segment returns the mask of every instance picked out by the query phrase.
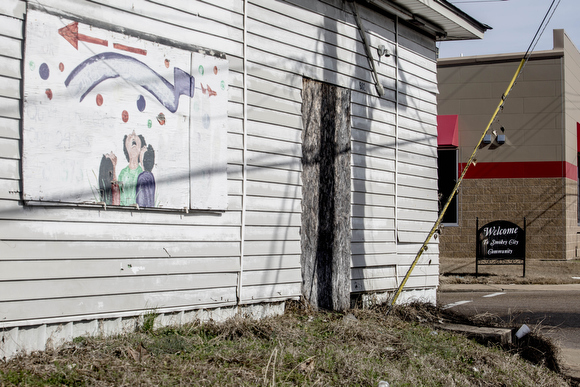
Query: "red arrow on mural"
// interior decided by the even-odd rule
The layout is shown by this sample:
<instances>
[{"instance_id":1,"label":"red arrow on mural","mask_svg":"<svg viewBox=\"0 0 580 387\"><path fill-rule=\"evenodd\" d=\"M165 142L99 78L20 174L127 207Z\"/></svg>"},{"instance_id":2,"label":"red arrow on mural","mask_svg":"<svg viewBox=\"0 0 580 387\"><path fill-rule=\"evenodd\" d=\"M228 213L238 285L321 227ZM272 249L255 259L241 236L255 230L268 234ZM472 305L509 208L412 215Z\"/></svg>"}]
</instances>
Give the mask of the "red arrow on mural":
<instances>
[{"instance_id":1,"label":"red arrow on mural","mask_svg":"<svg viewBox=\"0 0 580 387\"><path fill-rule=\"evenodd\" d=\"M78 41L83 41L89 43L97 44L105 46L108 46L108 41L78 33L78 22L74 22L58 30L58 33L62 36L74 47L78 50Z\"/></svg>"}]
</instances>

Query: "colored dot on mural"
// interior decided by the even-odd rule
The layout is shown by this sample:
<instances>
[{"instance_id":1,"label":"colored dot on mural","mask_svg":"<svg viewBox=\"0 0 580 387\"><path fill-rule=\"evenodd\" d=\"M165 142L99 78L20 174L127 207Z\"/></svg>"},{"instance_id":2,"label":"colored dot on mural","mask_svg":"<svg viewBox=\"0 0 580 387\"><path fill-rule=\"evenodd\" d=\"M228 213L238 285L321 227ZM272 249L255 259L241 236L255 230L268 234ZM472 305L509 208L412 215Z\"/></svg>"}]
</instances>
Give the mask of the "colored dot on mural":
<instances>
[{"instance_id":1,"label":"colored dot on mural","mask_svg":"<svg viewBox=\"0 0 580 387\"><path fill-rule=\"evenodd\" d=\"M52 100L53 94L51 90L52 89L47 89L46 88L45 93L49 100Z\"/></svg>"},{"instance_id":2,"label":"colored dot on mural","mask_svg":"<svg viewBox=\"0 0 580 387\"><path fill-rule=\"evenodd\" d=\"M166 68L169 68L170 64L170 61L167 59L165 59L164 62Z\"/></svg>"},{"instance_id":3,"label":"colored dot on mural","mask_svg":"<svg viewBox=\"0 0 580 387\"><path fill-rule=\"evenodd\" d=\"M64 65L61 61L59 64L59 69L62 73L64 70Z\"/></svg>"},{"instance_id":4,"label":"colored dot on mural","mask_svg":"<svg viewBox=\"0 0 580 387\"><path fill-rule=\"evenodd\" d=\"M96 102L97 106L102 106L103 102L103 96L101 94L97 94L96 98Z\"/></svg>"},{"instance_id":5,"label":"colored dot on mural","mask_svg":"<svg viewBox=\"0 0 580 387\"><path fill-rule=\"evenodd\" d=\"M220 83L220 88L223 90L225 90L225 81L222 80Z\"/></svg>"},{"instance_id":6,"label":"colored dot on mural","mask_svg":"<svg viewBox=\"0 0 580 387\"><path fill-rule=\"evenodd\" d=\"M202 119L202 124L205 129L207 129L209 128L211 123L211 119L209 115L207 114L203 114Z\"/></svg>"},{"instance_id":7,"label":"colored dot on mural","mask_svg":"<svg viewBox=\"0 0 580 387\"><path fill-rule=\"evenodd\" d=\"M165 117L163 113L159 113L157 117L157 119L160 125L164 125L165 123Z\"/></svg>"},{"instance_id":8,"label":"colored dot on mural","mask_svg":"<svg viewBox=\"0 0 580 387\"><path fill-rule=\"evenodd\" d=\"M49 78L50 72L48 65L46 63L42 63L39 68L39 72L40 76L43 80L47 80Z\"/></svg>"},{"instance_id":9,"label":"colored dot on mural","mask_svg":"<svg viewBox=\"0 0 580 387\"><path fill-rule=\"evenodd\" d=\"M152 127L152 121L150 118L147 123L147 127L150 128Z\"/></svg>"},{"instance_id":10,"label":"colored dot on mural","mask_svg":"<svg viewBox=\"0 0 580 387\"><path fill-rule=\"evenodd\" d=\"M145 98L141 95L140 95L137 101L137 107L140 112L142 112L145 110L146 104Z\"/></svg>"},{"instance_id":11,"label":"colored dot on mural","mask_svg":"<svg viewBox=\"0 0 580 387\"><path fill-rule=\"evenodd\" d=\"M218 72L218 70L217 66L214 66L213 71L216 76Z\"/></svg>"},{"instance_id":12,"label":"colored dot on mural","mask_svg":"<svg viewBox=\"0 0 580 387\"><path fill-rule=\"evenodd\" d=\"M204 75L204 68L201 64L198 68L198 72L202 75Z\"/></svg>"},{"instance_id":13,"label":"colored dot on mural","mask_svg":"<svg viewBox=\"0 0 580 387\"><path fill-rule=\"evenodd\" d=\"M31 71L34 71L35 69L35 63L32 61L29 62L29 67Z\"/></svg>"},{"instance_id":14,"label":"colored dot on mural","mask_svg":"<svg viewBox=\"0 0 580 387\"><path fill-rule=\"evenodd\" d=\"M129 117L129 113L125 110L123 110L122 115L122 119L124 123L128 122Z\"/></svg>"}]
</instances>

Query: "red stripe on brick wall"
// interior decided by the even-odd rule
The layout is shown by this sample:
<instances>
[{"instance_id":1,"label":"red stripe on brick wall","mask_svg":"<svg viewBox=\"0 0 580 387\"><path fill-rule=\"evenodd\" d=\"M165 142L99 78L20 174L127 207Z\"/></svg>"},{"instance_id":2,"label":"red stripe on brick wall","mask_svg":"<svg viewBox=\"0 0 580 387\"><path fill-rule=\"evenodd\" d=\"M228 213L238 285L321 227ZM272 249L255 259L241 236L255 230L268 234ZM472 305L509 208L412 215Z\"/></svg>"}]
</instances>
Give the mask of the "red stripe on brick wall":
<instances>
[{"instance_id":1,"label":"red stripe on brick wall","mask_svg":"<svg viewBox=\"0 0 580 387\"><path fill-rule=\"evenodd\" d=\"M565 177L577 181L578 177L577 167L567 162L562 162L554 161L552 162L506 162L502 163L496 162L484 162L471 165L464 178L467 179L488 179L511 178L554 178ZM467 163L459 163L459 174L460 174Z\"/></svg>"}]
</instances>

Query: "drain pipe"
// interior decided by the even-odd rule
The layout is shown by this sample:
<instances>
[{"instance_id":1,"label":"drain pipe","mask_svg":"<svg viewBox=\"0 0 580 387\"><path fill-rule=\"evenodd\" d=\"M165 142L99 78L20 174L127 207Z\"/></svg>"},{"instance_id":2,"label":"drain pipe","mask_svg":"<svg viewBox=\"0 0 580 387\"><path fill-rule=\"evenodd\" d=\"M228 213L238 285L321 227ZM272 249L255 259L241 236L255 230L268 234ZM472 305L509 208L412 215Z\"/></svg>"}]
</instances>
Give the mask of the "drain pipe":
<instances>
[{"instance_id":1,"label":"drain pipe","mask_svg":"<svg viewBox=\"0 0 580 387\"><path fill-rule=\"evenodd\" d=\"M356 1L352 1L352 8L355 18L365 49L370 68L374 77L375 87L380 98L384 95L384 87L380 84L373 57L370 45L368 41L366 33L363 27L362 21L359 16L357 9Z\"/></svg>"}]
</instances>

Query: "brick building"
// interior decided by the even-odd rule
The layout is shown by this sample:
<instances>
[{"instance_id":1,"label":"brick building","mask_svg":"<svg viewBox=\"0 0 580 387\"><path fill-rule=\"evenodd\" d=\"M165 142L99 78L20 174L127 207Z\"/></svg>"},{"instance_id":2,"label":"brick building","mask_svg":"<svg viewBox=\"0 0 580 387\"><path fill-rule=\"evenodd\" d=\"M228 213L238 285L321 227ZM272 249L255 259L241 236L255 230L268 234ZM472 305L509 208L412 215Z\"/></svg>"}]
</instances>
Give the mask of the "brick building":
<instances>
[{"instance_id":1,"label":"brick building","mask_svg":"<svg viewBox=\"0 0 580 387\"><path fill-rule=\"evenodd\" d=\"M580 53L563 30L553 30L554 46L552 50L534 52L521 73L501 112L493 123L476 156L476 163L470 167L455 199L446 214L440 244L441 259L475 257L476 218L480 225L496 220L507 220L523 227L525 217L527 224L527 259L572 259L578 257L580 213L578 209L578 158L580 146ZM440 196L448 195L475 147L516 70L524 54L516 53L440 59L438 63L439 94L438 99L438 122L439 182Z\"/></svg>"}]
</instances>

